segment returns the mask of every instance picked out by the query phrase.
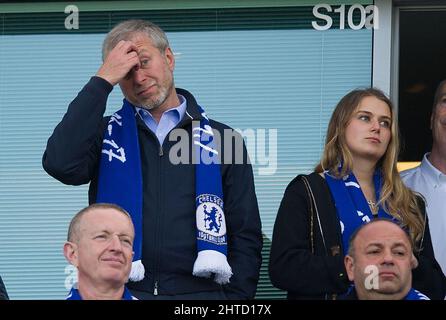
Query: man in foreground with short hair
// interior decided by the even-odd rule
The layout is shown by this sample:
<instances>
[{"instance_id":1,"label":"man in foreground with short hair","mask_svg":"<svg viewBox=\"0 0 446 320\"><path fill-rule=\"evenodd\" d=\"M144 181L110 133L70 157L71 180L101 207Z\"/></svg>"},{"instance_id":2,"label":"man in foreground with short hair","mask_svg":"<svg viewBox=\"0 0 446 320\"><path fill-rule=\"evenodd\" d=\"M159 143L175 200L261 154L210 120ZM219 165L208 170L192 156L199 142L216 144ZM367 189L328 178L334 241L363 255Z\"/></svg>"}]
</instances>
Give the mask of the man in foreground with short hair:
<instances>
[{"instance_id":1,"label":"man in foreground with short hair","mask_svg":"<svg viewBox=\"0 0 446 320\"><path fill-rule=\"evenodd\" d=\"M344 298L347 300L430 300L427 296L412 288L412 269L416 268L418 263L413 253L413 248L410 239L404 230L393 221L385 219L376 219L362 226L352 235L349 247L349 251L344 260L349 280L354 283Z\"/></svg>"},{"instance_id":2,"label":"man in foreground with short hair","mask_svg":"<svg viewBox=\"0 0 446 320\"><path fill-rule=\"evenodd\" d=\"M136 300L125 286L128 279L132 264L133 251L134 229L131 218L127 212L118 206L110 204L94 204L78 212L69 224L68 239L63 248L65 257L78 270L78 282L74 285L66 299L71 300Z\"/></svg>"}]
</instances>

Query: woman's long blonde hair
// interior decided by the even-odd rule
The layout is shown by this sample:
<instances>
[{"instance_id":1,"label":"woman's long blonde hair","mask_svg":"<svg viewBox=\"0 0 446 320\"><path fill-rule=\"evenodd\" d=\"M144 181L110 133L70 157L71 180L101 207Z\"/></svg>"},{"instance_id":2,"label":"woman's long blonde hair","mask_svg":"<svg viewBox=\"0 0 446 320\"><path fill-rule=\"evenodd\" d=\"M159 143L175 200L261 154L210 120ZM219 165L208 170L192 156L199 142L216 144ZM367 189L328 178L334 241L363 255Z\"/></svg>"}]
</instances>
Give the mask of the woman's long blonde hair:
<instances>
[{"instance_id":1,"label":"woman's long blonde hair","mask_svg":"<svg viewBox=\"0 0 446 320\"><path fill-rule=\"evenodd\" d=\"M412 240L416 243L421 239L424 228L424 224L420 209L418 205L416 195L404 185L397 170L397 161L399 150L399 141L397 120L394 112L393 105L389 98L381 91L375 88L367 88L353 90L342 98L337 105L333 113L328 126L324 151L320 163L316 166L315 171L320 172L327 170L339 178L351 172L353 168L353 162L351 153L346 144L345 131L352 118L355 111L362 99L369 96L372 96L386 103L389 107L392 119L391 132L391 137L386 152L376 165L376 168L380 168L383 176L383 184L378 203L382 205L385 211L402 222L403 226L407 226ZM343 165L341 171L337 169L342 160Z\"/></svg>"}]
</instances>

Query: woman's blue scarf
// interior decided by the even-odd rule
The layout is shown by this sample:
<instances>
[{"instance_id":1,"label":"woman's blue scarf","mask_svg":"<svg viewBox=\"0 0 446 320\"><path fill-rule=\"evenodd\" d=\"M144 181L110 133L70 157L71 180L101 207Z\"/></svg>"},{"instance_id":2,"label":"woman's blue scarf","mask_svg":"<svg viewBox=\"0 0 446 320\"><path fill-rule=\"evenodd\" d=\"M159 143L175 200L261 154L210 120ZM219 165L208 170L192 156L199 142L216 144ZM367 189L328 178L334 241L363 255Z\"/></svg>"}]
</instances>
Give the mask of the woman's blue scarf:
<instances>
[{"instance_id":1,"label":"woman's blue scarf","mask_svg":"<svg viewBox=\"0 0 446 320\"><path fill-rule=\"evenodd\" d=\"M142 206L142 177L139 145L134 106L124 99L123 107L111 116L104 135L99 171L97 199L96 203L114 203L128 211L131 216L135 228L134 253L132 268L129 279L133 281L138 281L144 278L145 270L141 261L142 247ZM193 270L194 275L204 277L210 277L214 274L214 281L221 284L228 283L232 273L231 268L227 261L227 239L220 168L220 162L213 138L213 132L208 119L202 108L198 106L203 117L199 122L194 120L192 130L195 155L193 162L196 166L196 180L195 184L196 194L197 257Z\"/></svg>"},{"instance_id":2,"label":"woman's blue scarf","mask_svg":"<svg viewBox=\"0 0 446 320\"><path fill-rule=\"evenodd\" d=\"M344 257L347 254L349 246L349 241L351 236L356 229L363 224L370 222L373 218L373 215L359 184L352 172L342 178L336 178L327 171L324 172L326 181L333 197L340 222ZM380 170L378 170L373 174L374 187L375 185L376 200L380 199L380 193L382 186L382 176ZM383 210L382 205L379 204L378 217L393 220L395 219L393 217Z\"/></svg>"}]
</instances>

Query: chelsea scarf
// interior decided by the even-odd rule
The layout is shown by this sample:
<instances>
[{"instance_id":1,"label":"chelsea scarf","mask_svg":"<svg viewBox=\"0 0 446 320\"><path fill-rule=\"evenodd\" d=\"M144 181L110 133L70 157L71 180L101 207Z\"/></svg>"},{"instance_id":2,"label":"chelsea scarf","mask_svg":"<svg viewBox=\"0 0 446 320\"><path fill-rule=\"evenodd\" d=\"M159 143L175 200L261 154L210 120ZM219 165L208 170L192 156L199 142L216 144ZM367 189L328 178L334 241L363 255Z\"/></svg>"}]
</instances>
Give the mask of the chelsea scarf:
<instances>
[{"instance_id":1,"label":"chelsea scarf","mask_svg":"<svg viewBox=\"0 0 446 320\"><path fill-rule=\"evenodd\" d=\"M344 255L346 255L348 251L350 237L357 228L363 224L370 222L373 218L373 215L358 182L353 173L348 174L342 178L336 178L327 171L324 172L327 183L334 200L340 223L342 237L343 251ZM379 199L381 187L381 174L378 169L373 176L374 185L375 187L376 199ZM393 217L383 210L382 206L380 204L377 216L396 221Z\"/></svg>"},{"instance_id":2,"label":"chelsea scarf","mask_svg":"<svg viewBox=\"0 0 446 320\"><path fill-rule=\"evenodd\" d=\"M130 277L133 282L143 280L145 271L141 260L142 246L142 177L139 148L134 106L124 99L123 107L111 116L104 135L99 171L97 203L114 203L126 209L131 216L135 228L134 255ZM224 284L229 282L232 272L227 260L227 240L219 157L213 139L213 133L204 111L198 106L203 117L199 122L195 121L192 129L196 172L196 179L195 183L196 197L197 256L193 269L193 274L202 277L210 277L215 274L214 280L218 283Z\"/></svg>"},{"instance_id":3,"label":"chelsea scarf","mask_svg":"<svg viewBox=\"0 0 446 320\"><path fill-rule=\"evenodd\" d=\"M227 239L222 186L220 168L220 160L218 152L215 145L213 132L208 119L202 108L198 106L200 112L203 118L200 120L199 125L193 125L192 131L193 135L193 142L195 146L195 156L194 163L196 163L196 211L197 233L197 243L198 255L193 267L193 274L202 277L210 277L214 274L214 281L220 284L227 284L232 275L232 271L230 266L227 261Z\"/></svg>"}]
</instances>

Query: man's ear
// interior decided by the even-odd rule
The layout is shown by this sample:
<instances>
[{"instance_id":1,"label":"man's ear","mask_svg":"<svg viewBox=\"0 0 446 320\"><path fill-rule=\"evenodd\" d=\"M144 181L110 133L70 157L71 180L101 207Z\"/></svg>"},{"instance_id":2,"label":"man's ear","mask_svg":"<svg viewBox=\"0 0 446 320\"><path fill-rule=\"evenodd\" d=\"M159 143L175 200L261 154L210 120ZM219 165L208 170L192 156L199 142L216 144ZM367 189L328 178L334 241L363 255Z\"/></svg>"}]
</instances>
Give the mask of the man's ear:
<instances>
[{"instance_id":1,"label":"man's ear","mask_svg":"<svg viewBox=\"0 0 446 320\"><path fill-rule=\"evenodd\" d=\"M418 267L418 261L414 254L412 253L410 264L411 264L411 268L414 269Z\"/></svg>"},{"instance_id":2,"label":"man's ear","mask_svg":"<svg viewBox=\"0 0 446 320\"><path fill-rule=\"evenodd\" d=\"M78 249L77 244L76 244L72 242L65 242L63 249L65 258L70 262L73 266L78 267Z\"/></svg>"},{"instance_id":3,"label":"man's ear","mask_svg":"<svg viewBox=\"0 0 446 320\"><path fill-rule=\"evenodd\" d=\"M347 273L349 280L353 282L354 280L354 258L348 255L346 255L344 259L344 263Z\"/></svg>"},{"instance_id":4,"label":"man's ear","mask_svg":"<svg viewBox=\"0 0 446 320\"><path fill-rule=\"evenodd\" d=\"M164 54L165 57L170 70L171 70L172 73L174 71L175 63L175 57L170 47L167 47Z\"/></svg>"}]
</instances>

